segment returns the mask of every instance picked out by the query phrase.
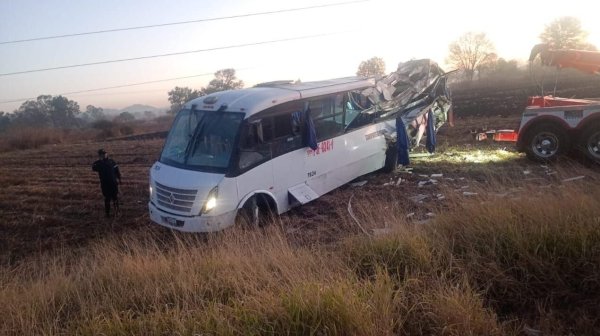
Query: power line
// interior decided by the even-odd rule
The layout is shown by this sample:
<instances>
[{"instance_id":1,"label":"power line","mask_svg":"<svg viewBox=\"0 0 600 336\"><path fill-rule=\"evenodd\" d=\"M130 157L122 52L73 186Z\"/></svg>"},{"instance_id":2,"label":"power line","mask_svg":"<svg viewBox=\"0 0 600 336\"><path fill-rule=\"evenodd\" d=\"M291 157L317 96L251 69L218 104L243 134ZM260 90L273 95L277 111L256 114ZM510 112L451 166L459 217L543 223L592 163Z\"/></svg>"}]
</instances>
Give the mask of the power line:
<instances>
[{"instance_id":1,"label":"power line","mask_svg":"<svg viewBox=\"0 0 600 336\"><path fill-rule=\"evenodd\" d=\"M150 84L171 81L176 80L187 79L197 77L209 76L214 74L214 72L206 73L194 75L164 79L142 82L125 84L121 85L100 88L90 89L75 91L60 93L56 95L68 95L99 91L113 89L135 86L145 85ZM0 101L0 104L14 103L28 100L37 98L35 97L30 97L28 98L22 98L4 101ZM242 68L241 70L245 70L250 68Z\"/></svg>"},{"instance_id":2,"label":"power line","mask_svg":"<svg viewBox=\"0 0 600 336\"><path fill-rule=\"evenodd\" d=\"M339 6L372 1L370 0L357 0L353 1L348 1L329 4L278 10L262 12L244 14L195 20L175 22L159 24L140 26L120 28L95 31L58 35L15 40L5 41L1 41L0 45L5 44L12 44L36 41L42 40L55 39L87 35L99 34L142 29L179 25L232 19L247 17L266 15L282 13L329 7Z\"/></svg>"},{"instance_id":3,"label":"power line","mask_svg":"<svg viewBox=\"0 0 600 336\"><path fill-rule=\"evenodd\" d=\"M261 45L284 42L298 40L329 36L342 33L344 32L338 32L336 33L328 33L312 35L281 39L257 42L219 47L171 53L120 59L86 63L46 68L34 69L8 73L0 73L0 77L22 74L55 70L71 68L97 65L130 61L164 57L213 51Z\"/></svg>"}]
</instances>

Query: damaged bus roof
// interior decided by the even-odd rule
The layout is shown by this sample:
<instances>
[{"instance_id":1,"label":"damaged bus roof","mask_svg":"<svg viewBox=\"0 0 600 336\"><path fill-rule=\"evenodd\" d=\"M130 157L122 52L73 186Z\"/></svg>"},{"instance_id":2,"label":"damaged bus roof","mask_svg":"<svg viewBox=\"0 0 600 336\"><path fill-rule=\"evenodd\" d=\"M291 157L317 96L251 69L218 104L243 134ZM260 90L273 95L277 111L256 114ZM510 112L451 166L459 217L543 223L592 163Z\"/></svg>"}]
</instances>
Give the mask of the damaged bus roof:
<instances>
[{"instance_id":1,"label":"damaged bus roof","mask_svg":"<svg viewBox=\"0 0 600 336\"><path fill-rule=\"evenodd\" d=\"M360 112L370 115L374 118L390 118L400 115L405 123L412 123L431 109L436 115L436 129L446 122L451 106L450 94L447 90L446 83L447 74L434 62L429 59L420 59L399 63L397 70L385 76L376 78L354 77L347 77L320 81L295 83L291 81L277 81L259 84L252 88L245 89L224 91L197 98L185 104L184 108L188 109L194 107L199 110L214 111L243 112L247 117L266 109L284 103L309 98L350 91L357 91L371 102L369 107Z\"/></svg>"},{"instance_id":2,"label":"damaged bus roof","mask_svg":"<svg viewBox=\"0 0 600 336\"><path fill-rule=\"evenodd\" d=\"M258 84L254 87L250 88L217 92L209 95L197 98L185 104L183 108L190 108L195 104L197 109L211 111L221 110L231 112L242 112L249 116L268 108L283 103L300 99L325 95L337 92L364 89L375 85L375 80L371 78L357 77L345 77L341 78L319 81L296 83L289 81L278 81Z\"/></svg>"}]
</instances>

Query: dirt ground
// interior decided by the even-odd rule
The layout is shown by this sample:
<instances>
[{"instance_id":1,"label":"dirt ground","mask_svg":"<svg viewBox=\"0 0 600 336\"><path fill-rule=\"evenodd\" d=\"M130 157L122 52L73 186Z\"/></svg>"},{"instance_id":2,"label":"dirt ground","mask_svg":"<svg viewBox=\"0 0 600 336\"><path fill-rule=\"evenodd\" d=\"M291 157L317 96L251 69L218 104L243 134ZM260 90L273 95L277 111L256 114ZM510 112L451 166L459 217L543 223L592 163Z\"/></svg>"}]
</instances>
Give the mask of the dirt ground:
<instances>
[{"instance_id":1,"label":"dirt ground","mask_svg":"<svg viewBox=\"0 0 600 336\"><path fill-rule=\"evenodd\" d=\"M152 163L158 158L164 139L141 139L54 145L32 150L0 153L0 263L11 264L43 254L59 252L63 249L78 249L109 235L130 235L143 230L152 230L166 238L174 236L173 232L150 222L147 213L148 187L148 172ZM446 125L438 133L438 151L433 157L417 150L411 166L413 171L397 171L389 174L378 172L359 178L356 182L367 181L363 186L346 185L309 204L294 209L277 220L285 229L291 239L299 244L327 244L362 230L349 213L349 203L357 217L371 201L386 202L391 207L400 207L411 221L425 221L443 209L445 200L450 193L465 197L476 197L481 194L498 194L502 197L519 197L518 185L535 185L544 190L566 183L591 183L596 186L600 177L598 167L579 160L564 160L550 167L526 160L522 154L516 153L512 143L479 143L474 141L470 131L481 128L517 128L520 116L514 114L507 116L466 117L457 119L453 128ZM111 157L118 162L123 176L121 213L117 218L105 219L97 174L90 169L100 147L107 149ZM490 180L510 181L505 190L489 190ZM362 228L374 232L384 231L388 223L382 223L377 227ZM574 176L573 166L578 167Z\"/></svg>"}]
</instances>

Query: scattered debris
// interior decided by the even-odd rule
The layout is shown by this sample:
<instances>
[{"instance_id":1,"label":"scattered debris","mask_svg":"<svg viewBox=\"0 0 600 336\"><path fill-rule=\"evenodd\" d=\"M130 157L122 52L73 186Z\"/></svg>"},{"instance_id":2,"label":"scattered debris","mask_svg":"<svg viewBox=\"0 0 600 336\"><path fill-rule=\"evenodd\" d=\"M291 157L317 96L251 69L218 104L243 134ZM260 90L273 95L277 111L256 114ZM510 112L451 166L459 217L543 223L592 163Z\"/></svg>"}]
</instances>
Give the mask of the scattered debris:
<instances>
[{"instance_id":1,"label":"scattered debris","mask_svg":"<svg viewBox=\"0 0 600 336\"><path fill-rule=\"evenodd\" d=\"M351 217L359 227L364 234L369 236L370 235L364 228L354 214L352 209L351 202L352 199L354 195L352 195L349 200L348 203L347 210Z\"/></svg>"},{"instance_id":2,"label":"scattered debris","mask_svg":"<svg viewBox=\"0 0 600 336\"><path fill-rule=\"evenodd\" d=\"M396 183L396 186L399 186L402 181L403 181L401 177L399 177Z\"/></svg>"},{"instance_id":3,"label":"scattered debris","mask_svg":"<svg viewBox=\"0 0 600 336\"><path fill-rule=\"evenodd\" d=\"M528 170L524 170L523 173L524 175L528 175L532 172Z\"/></svg>"},{"instance_id":4,"label":"scattered debris","mask_svg":"<svg viewBox=\"0 0 600 336\"><path fill-rule=\"evenodd\" d=\"M429 176L430 175L420 174L419 173L419 177L428 178Z\"/></svg>"},{"instance_id":5,"label":"scattered debris","mask_svg":"<svg viewBox=\"0 0 600 336\"><path fill-rule=\"evenodd\" d=\"M416 214L413 212L409 213L406 215L406 218L411 218Z\"/></svg>"},{"instance_id":6,"label":"scattered debris","mask_svg":"<svg viewBox=\"0 0 600 336\"><path fill-rule=\"evenodd\" d=\"M475 196L479 194L475 192L471 192L465 191L463 192L463 196Z\"/></svg>"},{"instance_id":7,"label":"scattered debris","mask_svg":"<svg viewBox=\"0 0 600 336\"><path fill-rule=\"evenodd\" d=\"M523 328L523 332L528 336L537 336L542 335L542 334L541 330L534 329L526 325Z\"/></svg>"},{"instance_id":8,"label":"scattered debris","mask_svg":"<svg viewBox=\"0 0 600 336\"><path fill-rule=\"evenodd\" d=\"M578 177L566 178L568 179L563 179L562 182L569 182L583 179L586 177L584 176L576 176Z\"/></svg>"},{"instance_id":9,"label":"scattered debris","mask_svg":"<svg viewBox=\"0 0 600 336\"><path fill-rule=\"evenodd\" d=\"M418 187L420 188L426 185L435 185L439 182L437 180L433 179L428 179L430 180L423 181L419 181L418 183Z\"/></svg>"},{"instance_id":10,"label":"scattered debris","mask_svg":"<svg viewBox=\"0 0 600 336\"><path fill-rule=\"evenodd\" d=\"M429 212L425 214L427 215L425 216L430 217L435 217L435 214L433 212Z\"/></svg>"},{"instance_id":11,"label":"scattered debris","mask_svg":"<svg viewBox=\"0 0 600 336\"><path fill-rule=\"evenodd\" d=\"M430 177L433 178L439 178L443 177L443 174L439 173L435 173L437 174L431 174Z\"/></svg>"},{"instance_id":12,"label":"scattered debris","mask_svg":"<svg viewBox=\"0 0 600 336\"><path fill-rule=\"evenodd\" d=\"M420 194L415 196L409 197L410 200L416 203L422 202L424 200L429 196L422 194Z\"/></svg>"},{"instance_id":13,"label":"scattered debris","mask_svg":"<svg viewBox=\"0 0 600 336\"><path fill-rule=\"evenodd\" d=\"M445 198L446 197L442 194L437 194L436 196L438 200L444 200Z\"/></svg>"},{"instance_id":14,"label":"scattered debris","mask_svg":"<svg viewBox=\"0 0 600 336\"><path fill-rule=\"evenodd\" d=\"M353 182L355 183L351 183L349 184L353 187L360 187L365 185L369 181L364 180L363 181Z\"/></svg>"},{"instance_id":15,"label":"scattered debris","mask_svg":"<svg viewBox=\"0 0 600 336\"><path fill-rule=\"evenodd\" d=\"M394 172L401 173L413 174L412 170L414 169L410 167L401 166L401 164Z\"/></svg>"}]
</instances>

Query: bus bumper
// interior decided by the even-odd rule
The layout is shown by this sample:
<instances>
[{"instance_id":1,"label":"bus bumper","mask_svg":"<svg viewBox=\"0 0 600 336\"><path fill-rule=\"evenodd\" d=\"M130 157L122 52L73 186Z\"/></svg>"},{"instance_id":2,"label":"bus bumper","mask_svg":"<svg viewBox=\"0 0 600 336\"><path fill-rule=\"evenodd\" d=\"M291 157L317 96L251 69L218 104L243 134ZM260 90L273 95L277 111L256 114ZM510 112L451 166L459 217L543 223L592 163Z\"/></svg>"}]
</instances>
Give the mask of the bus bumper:
<instances>
[{"instance_id":1,"label":"bus bumper","mask_svg":"<svg viewBox=\"0 0 600 336\"><path fill-rule=\"evenodd\" d=\"M219 231L231 226L235 223L235 218L237 210L230 211L220 215L212 216L207 215L190 217L180 216L165 212L159 209L151 202L148 203L150 218L152 221L160 225L173 229L186 232L210 232Z\"/></svg>"}]
</instances>

